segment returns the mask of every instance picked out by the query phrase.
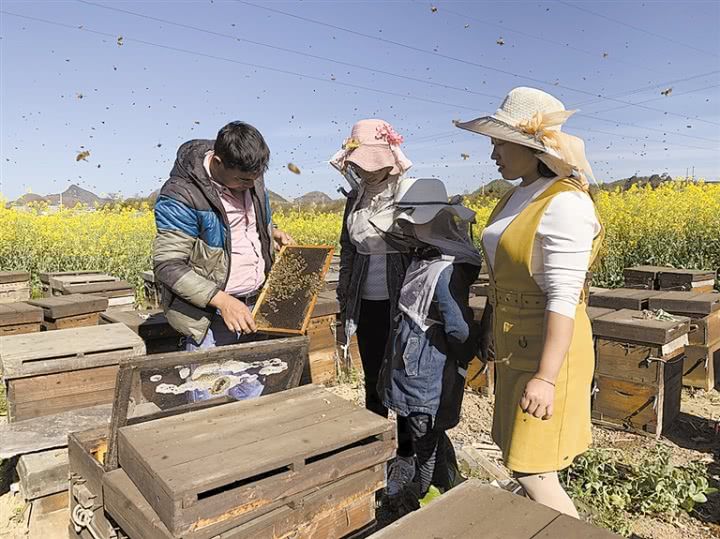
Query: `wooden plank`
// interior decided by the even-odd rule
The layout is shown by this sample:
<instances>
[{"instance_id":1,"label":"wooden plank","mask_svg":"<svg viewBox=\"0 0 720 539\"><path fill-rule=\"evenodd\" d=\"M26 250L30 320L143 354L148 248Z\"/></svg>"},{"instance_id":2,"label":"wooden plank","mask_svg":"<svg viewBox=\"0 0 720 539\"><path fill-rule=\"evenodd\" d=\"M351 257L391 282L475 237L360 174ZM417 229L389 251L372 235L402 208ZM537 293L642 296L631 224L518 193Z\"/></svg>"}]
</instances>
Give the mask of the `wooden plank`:
<instances>
[{"instance_id":1,"label":"wooden plank","mask_svg":"<svg viewBox=\"0 0 720 539\"><path fill-rule=\"evenodd\" d=\"M43 309L45 318L53 320L68 317L96 313L103 311L107 308L108 304L107 298L100 296L95 296L88 294L71 294L62 296L55 296L30 300L28 303Z\"/></svg>"},{"instance_id":2,"label":"wooden plank","mask_svg":"<svg viewBox=\"0 0 720 539\"><path fill-rule=\"evenodd\" d=\"M68 433L79 431L108 424L112 409L112 405L105 404L92 407L14 423L0 424L0 459L9 459L23 454L35 452L47 449L64 447L67 445Z\"/></svg>"},{"instance_id":3,"label":"wooden plank","mask_svg":"<svg viewBox=\"0 0 720 539\"><path fill-rule=\"evenodd\" d=\"M67 285L62 289L64 294L91 294L110 298L115 297L134 295L134 288L126 281L113 281L115 282L84 284Z\"/></svg>"},{"instance_id":4,"label":"wooden plank","mask_svg":"<svg viewBox=\"0 0 720 539\"><path fill-rule=\"evenodd\" d=\"M693 291L672 291L668 292L664 292L649 299L649 308L655 310L662 309L670 313L682 312L683 313L692 313L695 317L707 315L720 310L720 292L704 293L700 293Z\"/></svg>"},{"instance_id":5,"label":"wooden plank","mask_svg":"<svg viewBox=\"0 0 720 539\"><path fill-rule=\"evenodd\" d=\"M145 341L167 338L172 338L179 339L181 336L169 323L163 312L157 308L152 310L124 311L105 312L101 314L103 323L120 323L124 324Z\"/></svg>"},{"instance_id":6,"label":"wooden plank","mask_svg":"<svg viewBox=\"0 0 720 539\"><path fill-rule=\"evenodd\" d=\"M709 391L716 387L720 389L720 339L709 345L691 345L686 347L683 369L683 385L702 389Z\"/></svg>"},{"instance_id":7,"label":"wooden plank","mask_svg":"<svg viewBox=\"0 0 720 539\"><path fill-rule=\"evenodd\" d=\"M405 516L372 535L371 539L446 538L461 539L530 539L556 519L560 515L557 511L536 503L526 498L514 495L499 488L484 484L476 479L469 479L426 506ZM482 499L483 509L479 511L477 503Z\"/></svg>"},{"instance_id":8,"label":"wooden plank","mask_svg":"<svg viewBox=\"0 0 720 539\"><path fill-rule=\"evenodd\" d=\"M589 297L589 306L594 307L608 308L616 310L627 309L640 311L648 308L650 298L660 293L656 291L622 288L618 288L596 293Z\"/></svg>"},{"instance_id":9,"label":"wooden plank","mask_svg":"<svg viewBox=\"0 0 720 539\"><path fill-rule=\"evenodd\" d=\"M330 315L336 315L341 311L337 300L335 291L323 291L318 294L317 300L312 310L311 319L314 318Z\"/></svg>"},{"instance_id":10,"label":"wooden plank","mask_svg":"<svg viewBox=\"0 0 720 539\"><path fill-rule=\"evenodd\" d=\"M564 515L560 515L546 527L533 536L533 539L611 539L621 537L607 530L590 525L580 520Z\"/></svg>"},{"instance_id":11,"label":"wooden plank","mask_svg":"<svg viewBox=\"0 0 720 539\"><path fill-rule=\"evenodd\" d=\"M0 304L0 326L11 326L25 324L40 323L43 318L43 311L39 308L23 302Z\"/></svg>"},{"instance_id":12,"label":"wooden plank","mask_svg":"<svg viewBox=\"0 0 720 539\"><path fill-rule=\"evenodd\" d=\"M41 331L41 323L29 323L27 324L20 324L16 325L0 326L0 337L5 336L25 334L32 333L36 333Z\"/></svg>"},{"instance_id":13,"label":"wooden plank","mask_svg":"<svg viewBox=\"0 0 720 539\"><path fill-rule=\"evenodd\" d=\"M95 497L93 501L93 508L102 508L103 502L102 480L105 473L104 462L107 450L108 432L107 426L104 425L79 432L72 432L68 436L69 475L73 481L82 482Z\"/></svg>"},{"instance_id":14,"label":"wooden plank","mask_svg":"<svg viewBox=\"0 0 720 539\"><path fill-rule=\"evenodd\" d=\"M39 272L39 278L41 282L46 284L50 284L50 279L54 277L74 276L85 275L103 275L104 272L97 270L77 270L73 271L67 271L45 272Z\"/></svg>"},{"instance_id":15,"label":"wooden plank","mask_svg":"<svg viewBox=\"0 0 720 539\"><path fill-rule=\"evenodd\" d=\"M67 510L69 503L69 499L68 490L66 489L63 491L34 500L32 509L33 513L46 514L61 510Z\"/></svg>"},{"instance_id":16,"label":"wooden plank","mask_svg":"<svg viewBox=\"0 0 720 539\"><path fill-rule=\"evenodd\" d=\"M11 407L11 421L20 421L100 404L112 403L118 368L117 364L101 367L15 379L8 381L8 401Z\"/></svg>"},{"instance_id":17,"label":"wooden plank","mask_svg":"<svg viewBox=\"0 0 720 539\"><path fill-rule=\"evenodd\" d=\"M683 269L665 268L658 276L658 288L662 290L692 290L706 292L711 292L715 281L715 272L710 270L697 270Z\"/></svg>"},{"instance_id":18,"label":"wooden plank","mask_svg":"<svg viewBox=\"0 0 720 539\"><path fill-rule=\"evenodd\" d=\"M68 490L68 452L66 448L60 448L24 455L20 457L16 468L20 483L21 491L26 500L33 500Z\"/></svg>"},{"instance_id":19,"label":"wooden plank","mask_svg":"<svg viewBox=\"0 0 720 539\"><path fill-rule=\"evenodd\" d=\"M676 321L645 319L642 312L627 309L623 309L596 318L593 322L593 331L595 336L607 338L611 340L664 345L673 341L689 332L690 319L678 316Z\"/></svg>"},{"instance_id":20,"label":"wooden plank","mask_svg":"<svg viewBox=\"0 0 720 539\"><path fill-rule=\"evenodd\" d=\"M394 452L394 430L389 422L326 391L307 385L294 391L293 398L280 400L273 396L225 405L218 409L209 409L121 429L119 439L120 464L137 485L141 485L151 504L171 532L177 535L189 531L200 521L228 525L266 505L276 498L295 494L303 490L363 468L389 460Z\"/></svg>"},{"instance_id":21,"label":"wooden plank","mask_svg":"<svg viewBox=\"0 0 720 539\"><path fill-rule=\"evenodd\" d=\"M287 536L320 538L325 537L339 538L369 522L375 513L366 511L366 518L354 524L344 510L349 507L356 506L358 502L364 503L366 507L374 509L374 492L383 486L383 468L377 468L362 471L323 487L316 487L290 499L277 500L267 513L247 523L231 529L217 536L210 528L184 535L183 539L204 539L212 536L221 539L237 539L249 537L256 539L274 539ZM130 539L174 539L137 487L121 468L104 475L103 486L106 510L117 522ZM341 522L325 524L321 523L334 516L339 516Z\"/></svg>"},{"instance_id":22,"label":"wooden plank","mask_svg":"<svg viewBox=\"0 0 720 539\"><path fill-rule=\"evenodd\" d=\"M672 355L666 357L662 355L661 349L657 347L623 343L600 338L596 342L596 354L597 358L596 369L597 373L652 386L659 386L662 374L662 361L676 361L683 354L683 350L678 350Z\"/></svg>"},{"instance_id":23,"label":"wooden plank","mask_svg":"<svg viewBox=\"0 0 720 539\"><path fill-rule=\"evenodd\" d=\"M81 327L94 326L98 325L99 317L99 313L98 312L75 316L71 316L54 320L44 320L41 325L44 331L52 331L61 329L65 329Z\"/></svg>"},{"instance_id":24,"label":"wooden plank","mask_svg":"<svg viewBox=\"0 0 720 539\"><path fill-rule=\"evenodd\" d=\"M67 536L64 532L66 526L69 519L69 514L67 510L60 510L52 513L44 514L31 514L27 539L65 539ZM59 529L63 531L61 535Z\"/></svg>"},{"instance_id":25,"label":"wooden plank","mask_svg":"<svg viewBox=\"0 0 720 539\"><path fill-rule=\"evenodd\" d=\"M23 271L2 271L0 274L0 284L22 282L26 282L30 280L30 276L29 272Z\"/></svg>"},{"instance_id":26,"label":"wooden plank","mask_svg":"<svg viewBox=\"0 0 720 539\"><path fill-rule=\"evenodd\" d=\"M30 288L29 283L5 283L0 285L0 303L9 303L27 301L30 297Z\"/></svg>"},{"instance_id":27,"label":"wooden plank","mask_svg":"<svg viewBox=\"0 0 720 539\"><path fill-rule=\"evenodd\" d=\"M219 347L191 352L179 352L125 360L121 366L116 390L106 466L109 471L117 467L117 437L118 429L128 424L129 419L135 412L130 406L131 398L134 403L147 403L147 395L142 392L148 385L141 380L148 380L150 376L176 370L179 365L188 367L214 364L218 366L228 361L249 363L274 358L280 358L287 363L288 369L281 375L267 378L263 393L265 395L297 386L307 362L307 337L280 338ZM199 408L226 404L229 400L220 398L209 401L197 402L193 404L180 406L172 402L153 402L162 411L152 417L167 416L187 412L189 407ZM133 420L139 422L151 417L146 413Z\"/></svg>"},{"instance_id":28,"label":"wooden plank","mask_svg":"<svg viewBox=\"0 0 720 539\"><path fill-rule=\"evenodd\" d=\"M476 296L469 298L469 305L473 312L474 316L474 320L479 321L482 317L484 311L487 306L488 299L486 296L476 295Z\"/></svg>"},{"instance_id":29,"label":"wooden plank","mask_svg":"<svg viewBox=\"0 0 720 539\"><path fill-rule=\"evenodd\" d=\"M122 324L103 325L59 330L26 335L17 335L0 337L0 358L3 364L5 380L54 372L60 372L119 363L120 359L145 354L145 347L143 340Z\"/></svg>"}]
</instances>

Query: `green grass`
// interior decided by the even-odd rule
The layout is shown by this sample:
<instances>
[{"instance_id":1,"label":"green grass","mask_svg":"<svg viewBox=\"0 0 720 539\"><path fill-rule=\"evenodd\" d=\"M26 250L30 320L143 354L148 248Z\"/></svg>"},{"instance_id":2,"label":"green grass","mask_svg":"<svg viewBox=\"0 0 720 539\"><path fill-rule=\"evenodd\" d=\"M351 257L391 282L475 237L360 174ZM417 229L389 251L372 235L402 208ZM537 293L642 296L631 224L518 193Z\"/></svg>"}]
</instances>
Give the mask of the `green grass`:
<instances>
[{"instance_id":1,"label":"green grass","mask_svg":"<svg viewBox=\"0 0 720 539\"><path fill-rule=\"evenodd\" d=\"M2 416L7 415L7 402L5 392L4 384L0 383L0 416Z\"/></svg>"}]
</instances>

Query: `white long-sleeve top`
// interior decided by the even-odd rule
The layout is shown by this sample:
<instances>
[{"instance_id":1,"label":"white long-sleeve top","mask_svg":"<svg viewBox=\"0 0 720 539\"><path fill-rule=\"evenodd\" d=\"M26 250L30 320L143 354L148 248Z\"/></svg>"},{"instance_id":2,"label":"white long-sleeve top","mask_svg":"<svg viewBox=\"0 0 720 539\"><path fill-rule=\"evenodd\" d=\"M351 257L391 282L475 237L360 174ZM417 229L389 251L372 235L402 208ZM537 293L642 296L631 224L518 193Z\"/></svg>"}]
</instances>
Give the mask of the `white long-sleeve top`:
<instances>
[{"instance_id":1,"label":"white long-sleeve top","mask_svg":"<svg viewBox=\"0 0 720 539\"><path fill-rule=\"evenodd\" d=\"M538 227L534 242L531 266L534 280L547 297L546 310L556 312L574 319L579 297L584 285L591 255L592 242L602 228L596 217L593 201L587 193L571 191L557 194L548 205ZM510 224L528 204L542 193L559 178L541 178L527 186L517 188L492 224L485 228L482 237L483 244L488 257L488 263L494 268L495 256L501 235Z\"/></svg>"}]
</instances>

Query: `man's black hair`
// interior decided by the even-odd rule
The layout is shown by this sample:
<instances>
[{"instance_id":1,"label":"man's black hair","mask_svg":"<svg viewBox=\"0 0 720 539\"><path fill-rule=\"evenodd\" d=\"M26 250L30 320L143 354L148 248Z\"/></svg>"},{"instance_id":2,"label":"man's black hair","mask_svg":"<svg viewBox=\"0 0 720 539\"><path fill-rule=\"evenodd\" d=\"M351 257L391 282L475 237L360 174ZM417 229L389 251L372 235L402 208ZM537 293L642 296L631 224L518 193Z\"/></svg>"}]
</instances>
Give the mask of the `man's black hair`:
<instances>
[{"instance_id":1,"label":"man's black hair","mask_svg":"<svg viewBox=\"0 0 720 539\"><path fill-rule=\"evenodd\" d=\"M546 164L542 161L538 160L538 173L543 177L552 178L558 175Z\"/></svg>"},{"instance_id":2,"label":"man's black hair","mask_svg":"<svg viewBox=\"0 0 720 539\"><path fill-rule=\"evenodd\" d=\"M261 175L268 169L270 151L261 133L253 126L241 121L234 121L224 126L218 133L214 146L214 153L219 157L226 168L236 169L246 173Z\"/></svg>"}]
</instances>

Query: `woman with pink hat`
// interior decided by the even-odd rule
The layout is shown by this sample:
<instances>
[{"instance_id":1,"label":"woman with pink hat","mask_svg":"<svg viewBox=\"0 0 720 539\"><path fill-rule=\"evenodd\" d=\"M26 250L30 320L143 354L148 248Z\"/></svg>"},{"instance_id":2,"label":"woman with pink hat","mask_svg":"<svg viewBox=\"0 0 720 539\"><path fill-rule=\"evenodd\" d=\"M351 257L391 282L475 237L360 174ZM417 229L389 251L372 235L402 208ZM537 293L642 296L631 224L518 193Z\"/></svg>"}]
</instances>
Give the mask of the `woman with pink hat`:
<instances>
[{"instance_id":1,"label":"woman with pink hat","mask_svg":"<svg viewBox=\"0 0 720 539\"><path fill-rule=\"evenodd\" d=\"M330 162L348 181L352 188L347 197L341 236L340 272L337 293L343 323L346 350L352 336L356 333L365 379L366 409L387 417L388 409L384 406L377 387L380 368L387 349L393 321L398 313L398 299L408 263L408 257L388 244L370 223L370 218L392 205L398 180L412 165L400 148L403 139L388 122L378 119L365 119L357 122L340 150L333 157ZM387 493L392 496L416 474L407 425L401 420L398 425L399 439L398 457L389 467Z\"/></svg>"},{"instance_id":2,"label":"woman with pink hat","mask_svg":"<svg viewBox=\"0 0 720 539\"><path fill-rule=\"evenodd\" d=\"M560 100L538 89L521 87L511 90L495 114L456 125L460 128L489 136L493 145L492 157L504 179L522 181L499 201L482 234L482 245L491 280L488 308L483 315L480 357L489 360L489 342L494 343L496 367L495 401L492 436L501 449L506 466L512 470L530 498L576 518L578 513L558 479L558 471L570 466L576 456L587 450L591 442L591 387L595 365L591 327L586 308L589 269L597 257L604 233L588 189L592 175L582 140L561 131L561 127L574 111L567 111Z\"/></svg>"}]
</instances>

